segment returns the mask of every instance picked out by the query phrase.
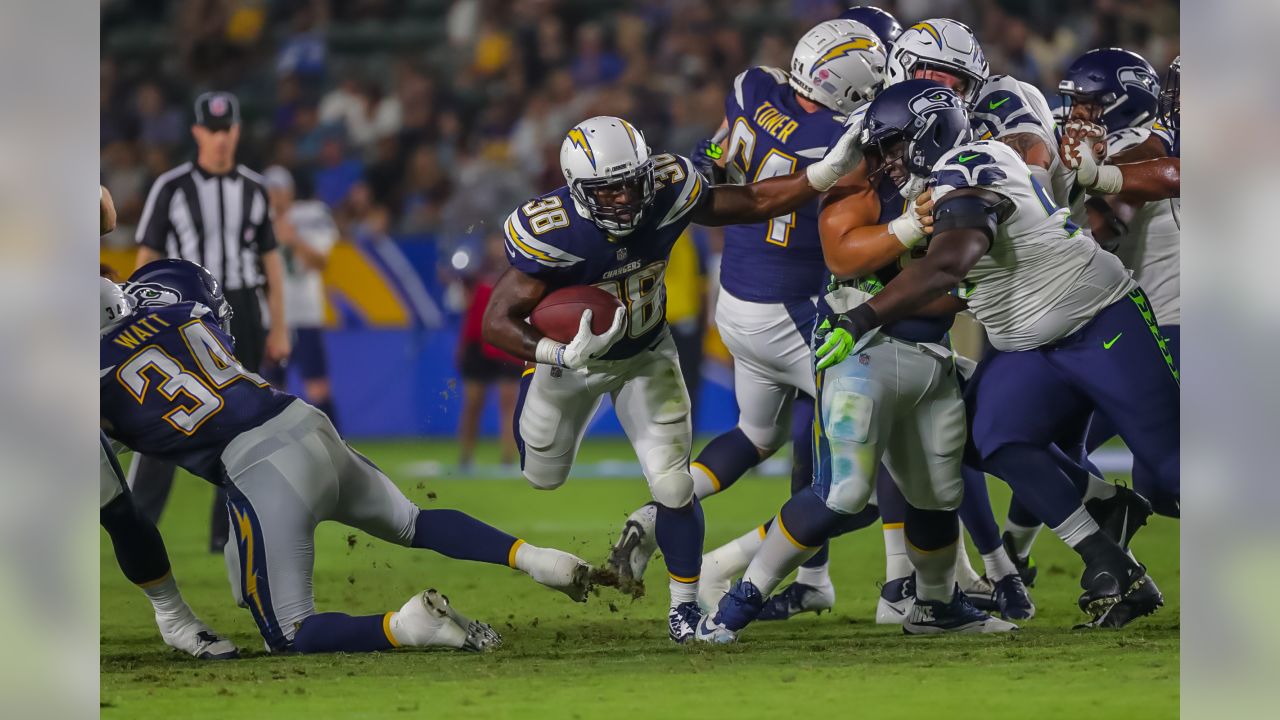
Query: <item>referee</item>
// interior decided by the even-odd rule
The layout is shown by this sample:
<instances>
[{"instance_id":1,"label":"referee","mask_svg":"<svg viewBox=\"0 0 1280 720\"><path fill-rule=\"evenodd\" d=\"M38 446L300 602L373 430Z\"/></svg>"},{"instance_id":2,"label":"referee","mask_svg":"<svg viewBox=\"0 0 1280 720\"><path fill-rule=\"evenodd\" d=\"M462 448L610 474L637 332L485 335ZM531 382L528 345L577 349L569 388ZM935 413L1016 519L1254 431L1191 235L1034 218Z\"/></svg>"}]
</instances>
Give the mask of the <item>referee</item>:
<instances>
[{"instance_id":1,"label":"referee","mask_svg":"<svg viewBox=\"0 0 1280 720\"><path fill-rule=\"evenodd\" d=\"M212 91L197 97L192 131L197 147L196 161L184 163L159 176L149 192L137 230L138 267L162 258L179 258L203 265L220 282L234 313L231 323L236 356L249 371L256 373L265 358L279 363L289 358L290 346L284 311L284 267L274 234L267 193L261 176L234 161L240 130L239 104L234 94ZM138 456L131 469L131 482L137 503L148 517L157 521L166 501L173 481L174 465ZM212 512L210 550L219 553L229 534L224 493L219 489ZM270 331L263 324L261 298L264 288Z\"/></svg>"}]
</instances>

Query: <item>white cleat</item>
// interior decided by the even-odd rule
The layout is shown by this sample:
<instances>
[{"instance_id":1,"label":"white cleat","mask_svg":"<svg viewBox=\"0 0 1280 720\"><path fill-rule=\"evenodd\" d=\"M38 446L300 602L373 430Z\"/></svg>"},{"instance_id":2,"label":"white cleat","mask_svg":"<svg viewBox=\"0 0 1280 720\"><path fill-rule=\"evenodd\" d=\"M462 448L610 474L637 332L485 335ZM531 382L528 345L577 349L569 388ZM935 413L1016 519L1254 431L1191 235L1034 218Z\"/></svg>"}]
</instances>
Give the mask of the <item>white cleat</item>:
<instances>
[{"instance_id":1,"label":"white cleat","mask_svg":"<svg viewBox=\"0 0 1280 720\"><path fill-rule=\"evenodd\" d=\"M501 645L501 637L487 624L470 620L453 609L446 596L432 588L411 598L392 617L390 623L393 636L400 645L414 647L447 647L477 652L495 649Z\"/></svg>"},{"instance_id":2,"label":"white cleat","mask_svg":"<svg viewBox=\"0 0 1280 720\"><path fill-rule=\"evenodd\" d=\"M606 564L619 578L622 588L643 587L643 579L647 566L657 549L656 532L657 504L651 502L641 507L630 515L618 539L613 546Z\"/></svg>"},{"instance_id":3,"label":"white cleat","mask_svg":"<svg viewBox=\"0 0 1280 720\"><path fill-rule=\"evenodd\" d=\"M737 634L723 625L714 621L712 612L708 612L703 615L696 629L694 637L695 641L716 644L731 644L737 641Z\"/></svg>"},{"instance_id":4,"label":"white cleat","mask_svg":"<svg viewBox=\"0 0 1280 720\"><path fill-rule=\"evenodd\" d=\"M988 612L999 609L995 598L995 588L993 583L985 576L972 575L967 581L958 581L961 590L975 607Z\"/></svg>"},{"instance_id":5,"label":"white cleat","mask_svg":"<svg viewBox=\"0 0 1280 720\"><path fill-rule=\"evenodd\" d=\"M725 573L726 567L715 558L716 552L704 554L702 562L702 569L699 582L697 599L700 607L704 613L714 612L723 596L729 591L736 573Z\"/></svg>"},{"instance_id":6,"label":"white cleat","mask_svg":"<svg viewBox=\"0 0 1280 720\"><path fill-rule=\"evenodd\" d=\"M1018 630L1018 626L997 617L992 616L974 607L963 593L957 588L949 602L935 601L927 601L916 598L903 623L903 633L909 635L924 635L954 633L960 634L1008 632Z\"/></svg>"},{"instance_id":7,"label":"white cleat","mask_svg":"<svg viewBox=\"0 0 1280 720\"><path fill-rule=\"evenodd\" d=\"M886 625L902 625L904 620L911 608L914 597L914 585L912 576L887 581L881 588L880 595L877 603L876 618L876 624Z\"/></svg>"},{"instance_id":8,"label":"white cleat","mask_svg":"<svg viewBox=\"0 0 1280 720\"><path fill-rule=\"evenodd\" d=\"M231 641L219 635L206 625L194 617L180 626L164 621L157 617L157 623L160 627L162 638L167 645L202 660L221 660L238 659L240 655L237 646Z\"/></svg>"},{"instance_id":9,"label":"white cleat","mask_svg":"<svg viewBox=\"0 0 1280 720\"><path fill-rule=\"evenodd\" d=\"M585 561L570 553L555 549L530 546L526 544L521 549L527 548L532 554L529 560L529 575L540 584L563 593L577 602L585 602L591 589L591 567Z\"/></svg>"}]
</instances>

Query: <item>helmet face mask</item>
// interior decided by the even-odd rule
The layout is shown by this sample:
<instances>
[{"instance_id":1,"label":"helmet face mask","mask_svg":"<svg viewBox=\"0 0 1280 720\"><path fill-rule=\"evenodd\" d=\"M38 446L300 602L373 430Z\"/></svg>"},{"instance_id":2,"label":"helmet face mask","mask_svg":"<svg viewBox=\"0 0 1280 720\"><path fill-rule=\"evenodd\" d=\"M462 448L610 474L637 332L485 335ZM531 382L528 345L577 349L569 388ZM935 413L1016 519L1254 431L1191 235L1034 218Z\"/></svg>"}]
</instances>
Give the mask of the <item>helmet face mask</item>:
<instances>
[{"instance_id":1,"label":"helmet face mask","mask_svg":"<svg viewBox=\"0 0 1280 720\"><path fill-rule=\"evenodd\" d=\"M1180 114L1180 55L1174 59L1166 73L1164 83L1158 98L1158 115L1164 125L1171 129L1176 129Z\"/></svg>"},{"instance_id":2,"label":"helmet face mask","mask_svg":"<svg viewBox=\"0 0 1280 720\"><path fill-rule=\"evenodd\" d=\"M871 161L880 165L871 173L876 180L887 174L905 197L914 197L923 187L924 182L942 156L954 148L971 140L972 133L962 99L952 90L932 80L910 80L887 88L872 104L867 113L861 144Z\"/></svg>"},{"instance_id":3,"label":"helmet face mask","mask_svg":"<svg viewBox=\"0 0 1280 720\"><path fill-rule=\"evenodd\" d=\"M596 224L617 235L629 234L639 225L647 208L653 201L655 194L653 159L647 159L641 166L616 176L576 180L571 187L571 193L587 210Z\"/></svg>"}]
</instances>

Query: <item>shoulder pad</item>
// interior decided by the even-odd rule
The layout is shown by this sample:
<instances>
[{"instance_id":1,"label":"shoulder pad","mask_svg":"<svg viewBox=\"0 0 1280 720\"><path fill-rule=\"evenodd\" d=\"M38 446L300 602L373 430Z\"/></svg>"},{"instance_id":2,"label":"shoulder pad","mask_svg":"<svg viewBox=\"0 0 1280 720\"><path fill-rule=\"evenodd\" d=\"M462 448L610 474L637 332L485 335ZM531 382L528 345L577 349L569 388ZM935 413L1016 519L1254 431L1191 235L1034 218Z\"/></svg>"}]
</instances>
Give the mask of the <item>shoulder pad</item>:
<instances>
[{"instance_id":1,"label":"shoulder pad","mask_svg":"<svg viewBox=\"0 0 1280 720\"><path fill-rule=\"evenodd\" d=\"M764 82L780 85L788 84L788 75L780 69L766 66L757 66L744 71L735 78L733 99L736 103L738 108L745 112L749 101L754 101L753 84Z\"/></svg>"},{"instance_id":2,"label":"shoulder pad","mask_svg":"<svg viewBox=\"0 0 1280 720\"><path fill-rule=\"evenodd\" d=\"M1006 183L1014 169L1010 167L1011 157L1016 159L1016 154L1001 142L979 141L954 149L939 160L929 178L929 186L935 190L933 199L935 203L952 190L969 187L984 188L997 188Z\"/></svg>"},{"instance_id":3,"label":"shoulder pad","mask_svg":"<svg viewBox=\"0 0 1280 720\"><path fill-rule=\"evenodd\" d=\"M690 213L706 196L706 185L702 177L689 159L679 155L664 153L654 157L655 167L655 185L659 196L655 199L654 210L663 216L656 227L662 228L676 222Z\"/></svg>"},{"instance_id":4,"label":"shoulder pad","mask_svg":"<svg viewBox=\"0 0 1280 720\"><path fill-rule=\"evenodd\" d=\"M1016 132L1035 132L1046 134L1053 132L1051 127L1046 127L1045 122L1038 114L1032 100L1028 97L1025 85L1008 75L991 77L983 86L971 115L975 131L980 139L992 139Z\"/></svg>"},{"instance_id":5,"label":"shoulder pad","mask_svg":"<svg viewBox=\"0 0 1280 720\"><path fill-rule=\"evenodd\" d=\"M503 228L508 259L514 267L528 274L536 274L547 269L564 268L580 262L584 259L555 245L559 236L569 228L575 209L566 206L559 195L550 194L532 200L513 211L506 219Z\"/></svg>"}]
</instances>

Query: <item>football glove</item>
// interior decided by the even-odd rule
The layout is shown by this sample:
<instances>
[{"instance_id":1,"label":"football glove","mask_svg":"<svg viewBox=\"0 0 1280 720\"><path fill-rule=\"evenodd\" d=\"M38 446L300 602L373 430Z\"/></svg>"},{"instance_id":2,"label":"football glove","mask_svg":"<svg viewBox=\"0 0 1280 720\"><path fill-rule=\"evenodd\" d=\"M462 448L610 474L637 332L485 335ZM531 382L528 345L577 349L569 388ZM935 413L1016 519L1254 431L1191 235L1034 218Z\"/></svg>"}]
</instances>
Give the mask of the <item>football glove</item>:
<instances>
[{"instance_id":1,"label":"football glove","mask_svg":"<svg viewBox=\"0 0 1280 720\"><path fill-rule=\"evenodd\" d=\"M826 316L818 327L815 336L815 342L818 346L815 352L816 368L819 372L843 362L850 355L859 338L864 335L879 324L874 310L864 302L849 312Z\"/></svg>"},{"instance_id":2,"label":"football glove","mask_svg":"<svg viewBox=\"0 0 1280 720\"><path fill-rule=\"evenodd\" d=\"M556 365L583 373L588 372L587 365L592 361L604 355L622 336L625 331L625 308L618 307L611 325L603 334L595 335L591 330L592 311L588 309L583 312L578 333L569 344L563 344L546 337L540 340L535 351L537 362Z\"/></svg>"},{"instance_id":3,"label":"football glove","mask_svg":"<svg viewBox=\"0 0 1280 720\"><path fill-rule=\"evenodd\" d=\"M825 192L833 186L845 175L853 171L863 160L863 151L857 140L862 128L856 124L847 127L844 133L828 151L822 159L806 167L806 176L811 187L820 192Z\"/></svg>"},{"instance_id":4,"label":"football glove","mask_svg":"<svg viewBox=\"0 0 1280 720\"><path fill-rule=\"evenodd\" d=\"M714 139L706 138L699 142L695 147L690 158L695 167L707 182L714 184L719 183L722 179L723 169L716 163L723 157L724 149Z\"/></svg>"}]
</instances>

